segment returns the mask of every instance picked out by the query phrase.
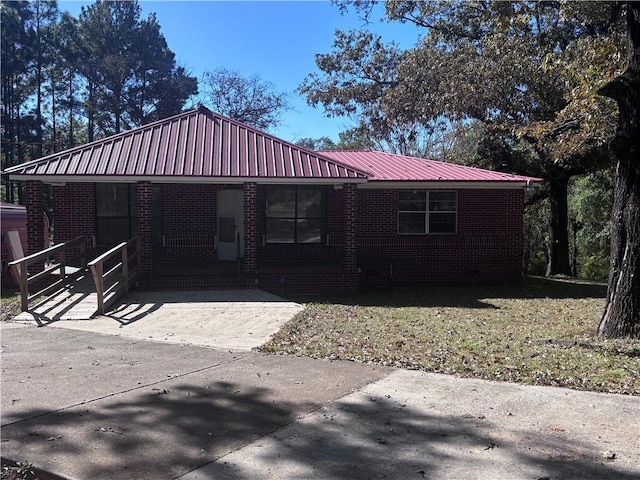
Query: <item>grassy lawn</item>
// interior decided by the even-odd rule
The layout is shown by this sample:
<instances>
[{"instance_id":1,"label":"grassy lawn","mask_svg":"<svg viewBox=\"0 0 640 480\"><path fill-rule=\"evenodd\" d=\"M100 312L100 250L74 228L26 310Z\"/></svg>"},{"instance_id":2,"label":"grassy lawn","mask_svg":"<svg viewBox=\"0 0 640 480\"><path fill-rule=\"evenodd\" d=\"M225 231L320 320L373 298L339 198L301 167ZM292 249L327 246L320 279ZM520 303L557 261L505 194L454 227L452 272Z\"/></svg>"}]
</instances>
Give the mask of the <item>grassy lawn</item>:
<instances>
[{"instance_id":1,"label":"grassy lawn","mask_svg":"<svg viewBox=\"0 0 640 480\"><path fill-rule=\"evenodd\" d=\"M3 287L0 303L0 321L4 321L12 319L16 315L20 314L20 295L15 293L10 289L4 289Z\"/></svg>"},{"instance_id":2,"label":"grassy lawn","mask_svg":"<svg viewBox=\"0 0 640 480\"><path fill-rule=\"evenodd\" d=\"M604 306L605 286L562 280L528 278L518 285L421 285L365 292L349 297L315 298L268 343L260 349L264 352L301 355L317 358L340 359L463 376L540 385L562 386L576 389L640 395L640 342L636 340L605 340L594 335Z\"/></svg>"}]
</instances>

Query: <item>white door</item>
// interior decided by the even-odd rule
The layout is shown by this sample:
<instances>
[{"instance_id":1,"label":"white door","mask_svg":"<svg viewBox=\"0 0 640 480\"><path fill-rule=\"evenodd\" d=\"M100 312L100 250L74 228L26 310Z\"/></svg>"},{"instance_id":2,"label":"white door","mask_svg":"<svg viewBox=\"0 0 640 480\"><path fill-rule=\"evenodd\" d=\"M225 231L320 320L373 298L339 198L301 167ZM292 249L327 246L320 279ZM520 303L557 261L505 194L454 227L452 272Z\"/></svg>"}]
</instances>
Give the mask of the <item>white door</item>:
<instances>
[{"instance_id":1,"label":"white door","mask_svg":"<svg viewBox=\"0 0 640 480\"><path fill-rule=\"evenodd\" d=\"M218 245L217 254L218 260L233 261L237 260L238 246L239 242L239 254L242 259L244 256L244 197L243 190L239 189L231 190L219 190L217 197L217 227Z\"/></svg>"}]
</instances>

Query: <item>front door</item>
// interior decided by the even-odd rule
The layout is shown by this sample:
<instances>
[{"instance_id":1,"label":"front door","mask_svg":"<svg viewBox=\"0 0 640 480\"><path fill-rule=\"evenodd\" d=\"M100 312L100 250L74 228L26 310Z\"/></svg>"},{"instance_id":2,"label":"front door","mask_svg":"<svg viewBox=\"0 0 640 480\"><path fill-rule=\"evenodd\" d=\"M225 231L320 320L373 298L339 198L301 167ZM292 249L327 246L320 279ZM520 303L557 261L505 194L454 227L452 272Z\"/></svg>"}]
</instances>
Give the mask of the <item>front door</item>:
<instances>
[{"instance_id":1,"label":"front door","mask_svg":"<svg viewBox=\"0 0 640 480\"><path fill-rule=\"evenodd\" d=\"M231 261L236 261L239 252L240 259L244 257L244 194L242 189L233 189L231 190L219 190L217 197L217 227L218 245L217 254L218 260Z\"/></svg>"}]
</instances>

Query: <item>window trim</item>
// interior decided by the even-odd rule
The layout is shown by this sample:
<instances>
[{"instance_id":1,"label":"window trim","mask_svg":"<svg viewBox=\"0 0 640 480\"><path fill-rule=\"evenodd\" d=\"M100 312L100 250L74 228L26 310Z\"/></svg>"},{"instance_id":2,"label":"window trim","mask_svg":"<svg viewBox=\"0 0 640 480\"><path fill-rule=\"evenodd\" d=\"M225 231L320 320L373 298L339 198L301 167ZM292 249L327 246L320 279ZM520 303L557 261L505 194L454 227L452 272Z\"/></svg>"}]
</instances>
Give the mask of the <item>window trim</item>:
<instances>
[{"instance_id":1,"label":"window trim","mask_svg":"<svg viewBox=\"0 0 640 480\"><path fill-rule=\"evenodd\" d=\"M458 190L398 190L397 205L397 212L396 231L398 235L414 236L419 235L452 235L457 234L458 228ZM404 213L422 213L425 217L425 231L412 233L410 232L400 232L400 216ZM454 230L451 232L431 232L430 229L430 213L455 214L455 221ZM400 193L409 191L415 193L421 192L425 194L425 210L400 210ZM430 193L455 193L455 210L439 211L430 211Z\"/></svg>"},{"instance_id":2,"label":"window trim","mask_svg":"<svg viewBox=\"0 0 640 480\"><path fill-rule=\"evenodd\" d=\"M314 245L325 244L327 235L327 189L325 185L304 185L272 184L266 186L265 193L265 244L274 245L306 245L304 244ZM285 217L269 216L268 211L268 190L271 188L290 188L293 187L294 193L294 200L293 217ZM302 217L298 215L298 193L300 187L305 188L315 188L321 192L322 196L324 216L320 217ZM293 220L293 241L285 242L269 240L268 228L269 220ZM299 220L323 220L323 225L320 240L316 242L307 242L299 241L299 234L298 230Z\"/></svg>"}]
</instances>

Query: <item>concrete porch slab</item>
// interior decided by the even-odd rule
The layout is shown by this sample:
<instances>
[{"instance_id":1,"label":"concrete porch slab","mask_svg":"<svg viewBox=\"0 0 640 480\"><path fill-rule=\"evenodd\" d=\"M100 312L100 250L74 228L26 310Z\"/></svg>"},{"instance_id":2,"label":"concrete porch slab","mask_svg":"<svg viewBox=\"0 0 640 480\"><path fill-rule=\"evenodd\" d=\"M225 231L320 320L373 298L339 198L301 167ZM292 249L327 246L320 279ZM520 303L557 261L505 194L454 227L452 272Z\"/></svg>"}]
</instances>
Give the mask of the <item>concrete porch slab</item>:
<instances>
[{"instance_id":1,"label":"concrete porch slab","mask_svg":"<svg viewBox=\"0 0 640 480\"><path fill-rule=\"evenodd\" d=\"M105 315L83 320L63 319L47 323L48 327L72 329L121 336L127 338L222 348L232 350L250 350L264 343L285 323L304 308L300 305L257 289L245 290L183 291L159 291L133 292L118 303L116 307ZM22 315L16 320L31 324L35 319Z\"/></svg>"}]
</instances>

